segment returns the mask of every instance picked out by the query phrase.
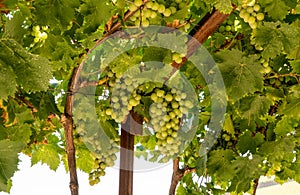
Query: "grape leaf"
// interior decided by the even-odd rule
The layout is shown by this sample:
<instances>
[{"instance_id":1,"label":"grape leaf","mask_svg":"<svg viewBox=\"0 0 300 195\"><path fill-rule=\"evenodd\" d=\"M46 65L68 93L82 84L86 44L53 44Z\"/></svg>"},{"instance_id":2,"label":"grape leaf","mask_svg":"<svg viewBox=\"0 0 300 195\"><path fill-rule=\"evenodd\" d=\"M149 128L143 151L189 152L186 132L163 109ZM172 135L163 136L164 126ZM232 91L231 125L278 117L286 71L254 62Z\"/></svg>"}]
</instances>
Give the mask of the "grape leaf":
<instances>
[{"instance_id":1,"label":"grape leaf","mask_svg":"<svg viewBox=\"0 0 300 195\"><path fill-rule=\"evenodd\" d=\"M274 58L282 52L287 53L289 58L294 59L295 55L294 51L298 49L299 45L298 46L299 42L294 40L298 40L300 35L299 36L299 31L292 25L284 23L278 22L264 22L264 25L261 26L257 28L257 31L255 37L256 44L262 46L264 49L263 53L262 51L262 56L266 59L270 58Z\"/></svg>"},{"instance_id":2,"label":"grape leaf","mask_svg":"<svg viewBox=\"0 0 300 195\"><path fill-rule=\"evenodd\" d=\"M0 99L5 99L9 96L12 96L16 91L17 82L16 81L16 76L11 67L5 65L3 61L0 58L0 73L1 71L0 84L1 88L0 93Z\"/></svg>"},{"instance_id":3,"label":"grape leaf","mask_svg":"<svg viewBox=\"0 0 300 195\"><path fill-rule=\"evenodd\" d=\"M79 12L81 12L81 14L85 15L84 19L84 23L86 27L87 28L93 30L95 29L104 22L106 23L109 20L113 13L113 10L116 9L111 3L111 1L104 0L100 1L96 0L84 0L81 4L79 8Z\"/></svg>"},{"instance_id":4,"label":"grape leaf","mask_svg":"<svg viewBox=\"0 0 300 195\"><path fill-rule=\"evenodd\" d=\"M295 61L290 61L290 63L292 67L293 71L291 72L296 73L300 73L300 60L293 60Z\"/></svg>"},{"instance_id":5,"label":"grape leaf","mask_svg":"<svg viewBox=\"0 0 300 195\"><path fill-rule=\"evenodd\" d=\"M5 140L0 140L0 191L2 191L9 192L10 184L9 185L9 180L18 169L17 170L18 160L18 153L23 149L24 145L24 143Z\"/></svg>"},{"instance_id":6,"label":"grape leaf","mask_svg":"<svg viewBox=\"0 0 300 195\"><path fill-rule=\"evenodd\" d=\"M296 4L295 1L291 0L275 0L277 1L271 0L261 0L259 3L264 7L266 12L268 12L268 13L273 19L277 20L281 20L285 18L288 13L288 12L292 5L292 8L295 8Z\"/></svg>"},{"instance_id":7,"label":"grape leaf","mask_svg":"<svg viewBox=\"0 0 300 195\"><path fill-rule=\"evenodd\" d=\"M225 117L224 126L223 124L223 129L227 132L232 135L235 133L233 123L231 118L230 115L226 114Z\"/></svg>"},{"instance_id":8,"label":"grape leaf","mask_svg":"<svg viewBox=\"0 0 300 195\"><path fill-rule=\"evenodd\" d=\"M299 117L300 115L300 87L299 85L295 85L295 86L290 87L289 92L284 101L284 103L279 106L278 111L279 114L286 114L284 115Z\"/></svg>"},{"instance_id":9,"label":"grape leaf","mask_svg":"<svg viewBox=\"0 0 300 195\"><path fill-rule=\"evenodd\" d=\"M250 159L247 157L237 157L232 163L232 165L236 173L236 178L234 183L233 181L230 187L232 191L233 186L235 188L235 192L245 192L249 190L251 181L254 179L259 178L260 175L264 174L264 170L261 168L259 168L259 165L262 164L263 159L264 158L258 155L253 155Z\"/></svg>"},{"instance_id":10,"label":"grape leaf","mask_svg":"<svg viewBox=\"0 0 300 195\"><path fill-rule=\"evenodd\" d=\"M211 5L216 6L214 7L222 13L227 14L229 14L232 10L232 5L231 0L205 0L206 3Z\"/></svg>"},{"instance_id":11,"label":"grape leaf","mask_svg":"<svg viewBox=\"0 0 300 195\"><path fill-rule=\"evenodd\" d=\"M208 169L209 169L221 180L229 180L233 178L234 176L234 170L231 164L231 162L234 158L234 152L230 150L226 149L228 150L218 149L220 150L217 150L210 152L210 155L208 159L208 165L207 163Z\"/></svg>"},{"instance_id":12,"label":"grape leaf","mask_svg":"<svg viewBox=\"0 0 300 195\"><path fill-rule=\"evenodd\" d=\"M18 42L22 42L22 40L25 34L27 34L25 29L22 26L24 22L24 17L21 12L16 12L11 19L7 21L5 27L5 31L3 37L10 38L12 38L18 41Z\"/></svg>"},{"instance_id":13,"label":"grape leaf","mask_svg":"<svg viewBox=\"0 0 300 195\"><path fill-rule=\"evenodd\" d=\"M227 94L230 100L234 102L237 100L250 93L250 94L261 90L263 85L263 75L258 71L261 67L257 61L257 55L251 55L247 57L242 55L244 54L240 51L234 49L230 51L228 50L222 51L216 54L216 61L219 62L218 65L223 77L224 82L226 87Z\"/></svg>"},{"instance_id":14,"label":"grape leaf","mask_svg":"<svg viewBox=\"0 0 300 195\"><path fill-rule=\"evenodd\" d=\"M295 126L299 125L298 124L297 120L294 120L290 117L286 115L284 116L283 116L281 120L277 123L275 128L274 131L277 134L275 135L281 136L285 136L289 133L293 133L291 132L295 131Z\"/></svg>"},{"instance_id":15,"label":"grape leaf","mask_svg":"<svg viewBox=\"0 0 300 195\"><path fill-rule=\"evenodd\" d=\"M255 136L252 136L252 133L249 131L245 131L243 135L240 136L237 145L237 147L242 154L244 154L249 150L252 154L256 153L256 151L257 147L261 145L264 141L264 135L260 133L256 133Z\"/></svg>"},{"instance_id":16,"label":"grape leaf","mask_svg":"<svg viewBox=\"0 0 300 195\"><path fill-rule=\"evenodd\" d=\"M86 173L90 173L92 171L94 163L94 160L92 156L91 157L91 152L89 150L81 148L80 148L76 150L76 164L77 168L78 168Z\"/></svg>"},{"instance_id":17,"label":"grape leaf","mask_svg":"<svg viewBox=\"0 0 300 195\"><path fill-rule=\"evenodd\" d=\"M42 0L35 0L33 4L35 8L35 12L37 23L44 26L49 25L55 27L59 27L66 30L68 27L70 23L75 17L75 8L78 8L79 4L79 0L67 0L61 1L51 0L48 2L46 2Z\"/></svg>"},{"instance_id":18,"label":"grape leaf","mask_svg":"<svg viewBox=\"0 0 300 195\"><path fill-rule=\"evenodd\" d=\"M269 109L272 104L272 101L267 98L263 96L255 95L257 96L248 96L244 98L243 98L237 103L236 104L236 108L238 109L240 114L242 118L252 120L257 118L262 115L267 114L267 113Z\"/></svg>"},{"instance_id":19,"label":"grape leaf","mask_svg":"<svg viewBox=\"0 0 300 195\"><path fill-rule=\"evenodd\" d=\"M0 39L0 59L4 64L4 66L8 67L12 67L17 77L16 80L18 85L22 86L24 90L32 92L33 91L42 91L47 89L49 84L49 80L51 79L52 75L48 60L44 58L37 55L34 55L30 53L17 42L12 39Z\"/></svg>"},{"instance_id":20,"label":"grape leaf","mask_svg":"<svg viewBox=\"0 0 300 195\"><path fill-rule=\"evenodd\" d=\"M60 159L57 148L58 146L50 144L43 144L36 147L32 154L31 163L32 166L36 164L41 161L43 165L44 163L46 164L51 168L49 169L56 171L60 163Z\"/></svg>"},{"instance_id":21,"label":"grape leaf","mask_svg":"<svg viewBox=\"0 0 300 195\"><path fill-rule=\"evenodd\" d=\"M22 126L18 125L7 127L5 128L0 126L1 133L0 138L1 140L1 137L7 139L11 140L12 141L21 142L25 144L26 143L30 140L31 132L31 128L29 124L24 124L20 125Z\"/></svg>"}]
</instances>

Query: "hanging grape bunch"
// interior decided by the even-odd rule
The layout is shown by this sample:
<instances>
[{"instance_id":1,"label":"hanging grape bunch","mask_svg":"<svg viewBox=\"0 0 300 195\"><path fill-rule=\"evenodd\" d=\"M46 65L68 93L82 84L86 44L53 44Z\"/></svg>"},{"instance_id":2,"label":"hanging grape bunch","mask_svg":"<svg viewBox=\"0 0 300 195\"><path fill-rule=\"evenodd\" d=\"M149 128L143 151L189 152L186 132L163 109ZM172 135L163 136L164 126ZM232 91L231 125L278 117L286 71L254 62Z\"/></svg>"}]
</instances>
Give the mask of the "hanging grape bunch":
<instances>
[{"instance_id":1,"label":"hanging grape bunch","mask_svg":"<svg viewBox=\"0 0 300 195\"><path fill-rule=\"evenodd\" d=\"M227 20L223 23L222 24L219 28L218 31L221 33L226 33L224 32L231 34L235 34L241 27L240 21L238 19L235 14L233 14L229 16Z\"/></svg>"},{"instance_id":2,"label":"hanging grape bunch","mask_svg":"<svg viewBox=\"0 0 300 195\"><path fill-rule=\"evenodd\" d=\"M130 3L128 7L129 11L135 11L140 8L140 11L135 12L135 13L129 20L136 26L141 26L146 27L150 25L161 25L162 21L169 23L169 22L173 23L173 19L171 17L179 11L184 11L188 4L188 1L177 0L173 1L152 1L134 0L134 2ZM177 25L177 26L181 26L182 29L186 31L190 28L190 24L185 21L183 17L182 19Z\"/></svg>"},{"instance_id":3,"label":"hanging grape bunch","mask_svg":"<svg viewBox=\"0 0 300 195\"><path fill-rule=\"evenodd\" d=\"M264 20L264 13L260 12L261 10L261 8L259 4L254 1L249 2L251 3L245 3L241 8L239 16L243 19L244 19L245 22L249 24L252 29L256 29L261 22L262 21Z\"/></svg>"},{"instance_id":4,"label":"hanging grape bunch","mask_svg":"<svg viewBox=\"0 0 300 195\"><path fill-rule=\"evenodd\" d=\"M115 136L108 139L103 138L101 130L97 128L94 124L98 123L97 117L92 115L88 115L84 119L76 121L77 125L74 135L74 141L78 147L85 148L90 151L91 151L91 155L94 160L94 165L92 170L89 175L89 181L90 185L94 185L100 182L100 177L105 175L105 168L114 166L114 163L117 158L116 154L119 150L118 144L119 140L119 137ZM86 107L78 107L77 113L87 113L90 108L90 105L86 104Z\"/></svg>"},{"instance_id":5,"label":"hanging grape bunch","mask_svg":"<svg viewBox=\"0 0 300 195\"><path fill-rule=\"evenodd\" d=\"M160 63L159 67L152 67L151 63L143 62L138 65L130 68L125 72L116 74L112 63L106 71L109 85L110 95L109 99L110 103L110 106L104 107L102 113L104 113L109 120L113 120L118 123L123 123L127 115L133 110L143 116L147 124L143 127L147 129L147 132L152 132L151 136L155 136L158 147L156 149L169 159L179 152L182 141L178 133L181 127L186 121L184 119L196 103L187 93L183 92L184 84L180 89L179 85L173 86L175 85L170 86L163 84L163 78L157 79L162 82L153 82L151 79L147 80L148 76L155 75L155 71L163 73L163 77L168 74L167 69L171 70L172 69L171 65ZM178 63L182 62L182 58L183 54L174 53L170 55L172 59ZM174 77L173 79L183 83L180 78L180 76Z\"/></svg>"}]
</instances>

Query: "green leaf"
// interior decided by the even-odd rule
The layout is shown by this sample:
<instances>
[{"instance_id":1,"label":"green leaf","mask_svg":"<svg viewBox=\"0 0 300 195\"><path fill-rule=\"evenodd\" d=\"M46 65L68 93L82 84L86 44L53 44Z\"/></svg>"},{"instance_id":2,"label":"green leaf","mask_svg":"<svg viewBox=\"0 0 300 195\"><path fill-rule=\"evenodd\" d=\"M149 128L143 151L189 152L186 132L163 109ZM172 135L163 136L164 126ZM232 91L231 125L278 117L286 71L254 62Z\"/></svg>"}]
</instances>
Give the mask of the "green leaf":
<instances>
[{"instance_id":1,"label":"green leaf","mask_svg":"<svg viewBox=\"0 0 300 195\"><path fill-rule=\"evenodd\" d=\"M185 187L182 186L184 185L180 185L177 187L176 194L181 195L188 195L189 194L185 188Z\"/></svg>"},{"instance_id":2,"label":"green leaf","mask_svg":"<svg viewBox=\"0 0 300 195\"><path fill-rule=\"evenodd\" d=\"M259 71L261 67L257 61L258 57L254 55L251 55L247 57L243 55L241 51L234 49L230 51L228 50L222 51L216 54L216 61L219 62L219 68L222 74L223 78L226 88L227 94L230 100L234 102L239 99L248 94L251 94L257 91L262 90L263 84L263 75Z\"/></svg>"},{"instance_id":3,"label":"green leaf","mask_svg":"<svg viewBox=\"0 0 300 195\"><path fill-rule=\"evenodd\" d=\"M31 128L29 124L21 124L23 125L18 125L7 127L5 128L0 126L1 135L0 136L0 140L1 138L2 137L11 141L21 142L22 143L26 144L30 140L31 132Z\"/></svg>"},{"instance_id":4,"label":"green leaf","mask_svg":"<svg viewBox=\"0 0 300 195\"><path fill-rule=\"evenodd\" d=\"M2 60L0 58L0 73L1 71L0 84L1 88L0 93L0 99L5 99L9 96L13 96L16 91L17 82L16 81L16 75L13 70L10 66L6 66Z\"/></svg>"},{"instance_id":5,"label":"green leaf","mask_svg":"<svg viewBox=\"0 0 300 195\"><path fill-rule=\"evenodd\" d=\"M19 163L18 157L18 153L23 149L24 145L24 144L20 142L16 142L5 140L0 140L0 191L9 192L9 190L11 185L9 181L10 179L18 169L17 170L18 161Z\"/></svg>"},{"instance_id":6,"label":"green leaf","mask_svg":"<svg viewBox=\"0 0 300 195\"><path fill-rule=\"evenodd\" d=\"M15 75L17 76L16 80L18 85L20 85L25 90L29 92L42 91L48 89L49 82L52 77L51 70L48 60L44 58L37 55L34 55L30 53L17 42L12 39L0 39L0 61L3 67L11 67L14 71ZM5 85L9 85L10 80L7 80ZM9 76L13 78L13 75ZM10 72L7 73L11 74ZM11 82L14 83L14 81Z\"/></svg>"},{"instance_id":7,"label":"green leaf","mask_svg":"<svg viewBox=\"0 0 300 195\"><path fill-rule=\"evenodd\" d=\"M272 104L272 101L267 98L263 96L255 95L257 96L248 96L244 98L241 99L236 105L236 107L242 118L246 119L253 120L259 117L260 116L267 114L269 109Z\"/></svg>"},{"instance_id":8,"label":"green leaf","mask_svg":"<svg viewBox=\"0 0 300 195\"><path fill-rule=\"evenodd\" d=\"M294 61L290 61L290 63L292 67L293 71L291 72L296 73L300 73L300 60L292 60Z\"/></svg>"},{"instance_id":9,"label":"green leaf","mask_svg":"<svg viewBox=\"0 0 300 195\"><path fill-rule=\"evenodd\" d=\"M206 3L211 5L215 6L215 8L221 12L221 13L228 14L232 11L233 7L232 9L232 4L231 0L205 0Z\"/></svg>"},{"instance_id":10,"label":"green leaf","mask_svg":"<svg viewBox=\"0 0 300 195\"><path fill-rule=\"evenodd\" d=\"M295 4L293 0L275 0L277 1L271 0L261 0L259 3L264 7L266 12L275 20L281 20L285 18L288 13L289 9L291 9L291 7L290 6Z\"/></svg>"},{"instance_id":11,"label":"green leaf","mask_svg":"<svg viewBox=\"0 0 300 195\"><path fill-rule=\"evenodd\" d=\"M32 154L31 163L32 166L40 162L43 164L45 163L46 164L51 168L49 169L56 171L60 163L60 158L58 152L58 148L56 145L48 144L44 144L36 147Z\"/></svg>"},{"instance_id":12,"label":"green leaf","mask_svg":"<svg viewBox=\"0 0 300 195\"><path fill-rule=\"evenodd\" d=\"M284 114L290 116L299 117L300 115L300 87L299 85L295 85L295 86L290 87L288 95L287 95L285 100L284 103L279 106L278 111L279 114Z\"/></svg>"},{"instance_id":13,"label":"green leaf","mask_svg":"<svg viewBox=\"0 0 300 195\"><path fill-rule=\"evenodd\" d=\"M234 152L231 150L226 149L228 150L219 149L211 152L210 153L208 160L208 169L209 169L211 173L213 173L221 180L229 180L233 178L235 174L234 175L234 170L231 164L231 162L234 158Z\"/></svg>"},{"instance_id":14,"label":"green leaf","mask_svg":"<svg viewBox=\"0 0 300 195\"><path fill-rule=\"evenodd\" d=\"M256 153L257 147L261 145L264 141L264 135L260 133L256 133L255 135L252 135L252 132L248 131L247 130L244 134L240 136L237 145L237 147L242 154L244 154L248 151L249 151L253 154Z\"/></svg>"},{"instance_id":15,"label":"green leaf","mask_svg":"<svg viewBox=\"0 0 300 195\"><path fill-rule=\"evenodd\" d=\"M59 27L63 29L67 29L70 24L70 23L75 17L75 8L78 8L79 4L79 0L67 0L61 1L51 0L46 2L42 0L35 0L33 4L35 8L35 12L37 23L44 26L49 25L55 27Z\"/></svg>"},{"instance_id":16,"label":"green leaf","mask_svg":"<svg viewBox=\"0 0 300 195\"><path fill-rule=\"evenodd\" d=\"M13 18L7 21L5 27L5 31L3 37L12 38L19 42L22 42L22 40L27 31L21 26L25 24L23 24L25 19L21 12L16 12L13 16Z\"/></svg>"},{"instance_id":17,"label":"green leaf","mask_svg":"<svg viewBox=\"0 0 300 195\"><path fill-rule=\"evenodd\" d=\"M232 135L235 133L233 123L231 118L230 115L226 114L225 117L224 126L223 124L223 129L227 132Z\"/></svg>"},{"instance_id":18,"label":"green leaf","mask_svg":"<svg viewBox=\"0 0 300 195\"><path fill-rule=\"evenodd\" d=\"M293 59L296 57L295 54L295 50L297 50L299 46L299 42L294 40L298 40L300 35L299 36L299 31L294 26L294 25L278 22L264 22L262 26L258 27L256 32L255 37L256 44L262 46L264 49L263 53L262 51L262 56L266 59L270 58L274 58L278 55L283 51L283 52L288 54L288 57Z\"/></svg>"},{"instance_id":19,"label":"green leaf","mask_svg":"<svg viewBox=\"0 0 300 195\"><path fill-rule=\"evenodd\" d=\"M56 105L54 96L53 95L53 94L48 91L46 92L38 92L34 94L30 94L30 102L37 108L39 117L41 119L47 119L48 117L51 113L60 115L60 113Z\"/></svg>"},{"instance_id":20,"label":"green leaf","mask_svg":"<svg viewBox=\"0 0 300 195\"><path fill-rule=\"evenodd\" d=\"M84 15L85 15L84 20L84 25L88 28L92 30L94 30L103 23L106 23L111 17L113 13L113 10L117 8L112 5L111 1L105 0L100 1L96 0L84 0L81 4L79 8L79 12Z\"/></svg>"},{"instance_id":21,"label":"green leaf","mask_svg":"<svg viewBox=\"0 0 300 195\"><path fill-rule=\"evenodd\" d=\"M297 129L295 128L298 124L297 120L295 120L290 117L286 115L284 116L283 116L281 120L277 123L275 128L274 131L275 132L277 136L287 136L287 134L291 133Z\"/></svg>"},{"instance_id":22,"label":"green leaf","mask_svg":"<svg viewBox=\"0 0 300 195\"><path fill-rule=\"evenodd\" d=\"M87 149L79 148L81 149L76 150L76 164L77 168L78 168L86 173L90 173L93 170L94 160L92 156L90 151Z\"/></svg>"},{"instance_id":23,"label":"green leaf","mask_svg":"<svg viewBox=\"0 0 300 195\"><path fill-rule=\"evenodd\" d=\"M262 174L263 176L264 172L260 165L262 164L263 158L263 157L256 155L251 156L253 157L237 157L232 163L233 168L234 168L237 180L231 185L235 186L236 190L235 191L239 193L240 192L245 192L249 190L251 186L250 185L250 184L253 180L259 178Z\"/></svg>"}]
</instances>

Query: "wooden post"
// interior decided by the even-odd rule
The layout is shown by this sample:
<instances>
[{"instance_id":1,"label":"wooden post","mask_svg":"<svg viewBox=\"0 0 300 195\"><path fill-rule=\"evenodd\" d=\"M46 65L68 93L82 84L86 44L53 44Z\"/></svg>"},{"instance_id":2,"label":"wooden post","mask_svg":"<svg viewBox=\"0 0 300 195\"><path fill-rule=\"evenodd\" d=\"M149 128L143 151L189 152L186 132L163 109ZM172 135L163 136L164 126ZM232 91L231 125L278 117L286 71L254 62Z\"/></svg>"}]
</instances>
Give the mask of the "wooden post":
<instances>
[{"instance_id":1,"label":"wooden post","mask_svg":"<svg viewBox=\"0 0 300 195\"><path fill-rule=\"evenodd\" d=\"M121 145L120 154L120 163L119 184L119 195L132 195L133 193L133 177L134 149L134 136L137 135L141 135L142 133L142 126L143 118L137 114L132 111L131 111L129 116L127 118L125 123L121 125L121 136L120 147Z\"/></svg>"}]
</instances>

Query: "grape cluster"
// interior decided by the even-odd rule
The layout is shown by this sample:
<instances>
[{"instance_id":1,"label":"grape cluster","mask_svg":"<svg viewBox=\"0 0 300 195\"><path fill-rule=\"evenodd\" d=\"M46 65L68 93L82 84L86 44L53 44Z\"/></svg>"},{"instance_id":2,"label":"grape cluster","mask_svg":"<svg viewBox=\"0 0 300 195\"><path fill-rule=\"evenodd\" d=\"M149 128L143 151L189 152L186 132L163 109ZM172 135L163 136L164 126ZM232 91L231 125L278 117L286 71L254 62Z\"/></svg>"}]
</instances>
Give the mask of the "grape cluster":
<instances>
[{"instance_id":1,"label":"grape cluster","mask_svg":"<svg viewBox=\"0 0 300 195\"><path fill-rule=\"evenodd\" d=\"M34 43L40 42L44 42L48 37L48 35L46 31L48 30L48 27L47 26L43 26L41 30L40 26L36 25L38 26L33 26L31 35L35 37L34 39Z\"/></svg>"},{"instance_id":2,"label":"grape cluster","mask_svg":"<svg viewBox=\"0 0 300 195\"><path fill-rule=\"evenodd\" d=\"M235 15L230 15L228 19L220 26L218 30L220 33L227 32L234 32L239 31L237 30L241 28L240 22Z\"/></svg>"},{"instance_id":3,"label":"grape cluster","mask_svg":"<svg viewBox=\"0 0 300 195\"><path fill-rule=\"evenodd\" d=\"M115 83L113 85L113 90L111 98L111 103L112 107L106 109L105 113L113 119L118 123L122 122L127 114L129 113L129 111L133 109L133 107L138 105L139 103L140 105L141 95L137 94L136 90L135 90L138 86L138 82L130 75L126 75L122 77L116 77Z\"/></svg>"},{"instance_id":4,"label":"grape cluster","mask_svg":"<svg viewBox=\"0 0 300 195\"><path fill-rule=\"evenodd\" d=\"M162 89L157 87L151 95L151 99L154 103L151 106L149 110L151 118L151 125L155 131L155 135L157 139L158 150L163 154L170 157L178 153L181 142L180 137L178 137L178 131L182 122L182 118L184 114L187 114L190 108L194 107L194 105L191 101L187 99L187 94L183 92L181 93L174 88L170 90L166 88Z\"/></svg>"},{"instance_id":5,"label":"grape cluster","mask_svg":"<svg viewBox=\"0 0 300 195\"><path fill-rule=\"evenodd\" d=\"M116 145L114 141L110 140L110 142L111 146L104 151L99 150L94 154L96 157L94 163L93 171L89 174L89 181L90 185L94 185L100 182L100 177L105 175L105 169L106 167L110 167L114 165L114 162L117 158L118 157L114 154L117 153L119 151L119 147ZM98 143L98 147L99 145L99 141L94 143Z\"/></svg>"},{"instance_id":6,"label":"grape cluster","mask_svg":"<svg viewBox=\"0 0 300 195\"><path fill-rule=\"evenodd\" d=\"M128 9L131 11L135 11L140 8L141 12L137 11L130 19L134 24L136 26L141 26L146 27L150 25L151 24L160 24L162 20L167 18L171 16L183 8L188 4L188 2L184 2L181 0L176 0L171 2L161 1L151 1L151 0L144 3L143 0L134 0L134 2L129 4L129 5ZM186 25L183 25L186 30L191 26L188 22Z\"/></svg>"},{"instance_id":7,"label":"grape cluster","mask_svg":"<svg viewBox=\"0 0 300 195\"><path fill-rule=\"evenodd\" d=\"M252 29L256 29L260 22L264 20L264 13L260 12L261 8L259 4L255 3L255 1L253 1L254 3L247 4L243 5L240 11L239 15L245 22L249 24Z\"/></svg>"},{"instance_id":8,"label":"grape cluster","mask_svg":"<svg viewBox=\"0 0 300 195\"><path fill-rule=\"evenodd\" d=\"M106 167L110 167L114 165L114 162L117 158L116 154L119 150L119 148L117 144L118 140L110 139L108 145L104 147L101 144L101 137L96 133L87 132L85 128L89 129L88 124L86 127L82 125L76 127L76 131L74 139L75 145L79 146L83 144L88 147L88 149L92 151L91 153L94 158L94 163L93 170L89 175L89 181L90 185L94 185L100 182L100 177L105 175L105 169ZM91 134L90 136L88 135Z\"/></svg>"},{"instance_id":9,"label":"grape cluster","mask_svg":"<svg viewBox=\"0 0 300 195\"><path fill-rule=\"evenodd\" d=\"M269 65L269 60L262 58L261 57L260 62L263 66L263 68L260 72L263 74L267 74L271 72L272 69Z\"/></svg>"}]
</instances>

